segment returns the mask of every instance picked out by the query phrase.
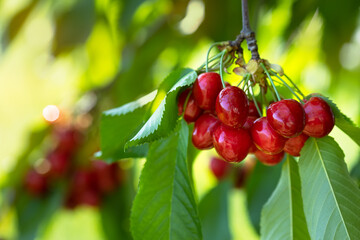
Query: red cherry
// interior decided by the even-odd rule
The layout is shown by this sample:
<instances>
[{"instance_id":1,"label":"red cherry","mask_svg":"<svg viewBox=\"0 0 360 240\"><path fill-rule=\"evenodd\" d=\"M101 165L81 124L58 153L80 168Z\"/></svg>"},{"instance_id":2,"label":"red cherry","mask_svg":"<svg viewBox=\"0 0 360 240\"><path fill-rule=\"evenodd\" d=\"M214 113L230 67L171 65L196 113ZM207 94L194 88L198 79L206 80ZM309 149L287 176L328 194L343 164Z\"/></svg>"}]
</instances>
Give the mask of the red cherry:
<instances>
[{"instance_id":1,"label":"red cherry","mask_svg":"<svg viewBox=\"0 0 360 240\"><path fill-rule=\"evenodd\" d=\"M222 89L223 88L220 75L217 73L213 72L209 72L207 73L203 73L199 75L194 84L193 88L193 92L195 100L195 101L199 107L205 110L213 110L215 107L215 102L217 97L219 93Z\"/></svg>"},{"instance_id":2,"label":"red cherry","mask_svg":"<svg viewBox=\"0 0 360 240\"><path fill-rule=\"evenodd\" d=\"M103 193L108 193L112 191L117 187L118 183L118 165L116 164L108 164L103 161L102 161L97 160L92 162L92 164L96 185L98 190Z\"/></svg>"},{"instance_id":3,"label":"red cherry","mask_svg":"<svg viewBox=\"0 0 360 240\"><path fill-rule=\"evenodd\" d=\"M235 179L234 187L239 189L243 188L246 184L248 177L252 172L255 166L256 162L254 157L250 157L252 158L247 158L247 159L243 165L236 168L235 169Z\"/></svg>"},{"instance_id":4,"label":"red cherry","mask_svg":"<svg viewBox=\"0 0 360 240\"><path fill-rule=\"evenodd\" d=\"M249 116L253 116L257 118L261 117L260 116L258 112L255 104L254 101L249 101L249 110L248 114ZM259 102L257 102L258 106L260 109L261 111L261 106Z\"/></svg>"},{"instance_id":5,"label":"red cherry","mask_svg":"<svg viewBox=\"0 0 360 240\"><path fill-rule=\"evenodd\" d=\"M303 132L307 135L313 137L320 138L325 136L329 134L333 128L335 123L334 116L330 107L324 100L319 97L312 97L304 104L304 108L306 116L306 122L305 127Z\"/></svg>"},{"instance_id":6,"label":"red cherry","mask_svg":"<svg viewBox=\"0 0 360 240\"><path fill-rule=\"evenodd\" d=\"M231 168L231 165L227 162L221 159L216 157L212 157L210 161L210 166L209 166L215 177L219 180L220 180L227 176Z\"/></svg>"},{"instance_id":7,"label":"red cherry","mask_svg":"<svg viewBox=\"0 0 360 240\"><path fill-rule=\"evenodd\" d=\"M255 153L256 158L261 162L266 165L272 166L277 164L281 162L284 157L284 153L283 151L279 153L273 155L267 154L261 151L262 150L257 150Z\"/></svg>"},{"instance_id":8,"label":"red cherry","mask_svg":"<svg viewBox=\"0 0 360 240\"><path fill-rule=\"evenodd\" d=\"M244 124L242 128L247 129L245 130L250 130L250 129L255 121L256 121L257 117L253 116L248 116L245 123Z\"/></svg>"},{"instance_id":9,"label":"red cherry","mask_svg":"<svg viewBox=\"0 0 360 240\"><path fill-rule=\"evenodd\" d=\"M73 128L70 128L66 129L58 129L56 133L57 137L59 142L58 143L57 149L60 149L58 150L68 154L72 154L79 146L81 141L81 135L79 131L77 129Z\"/></svg>"},{"instance_id":10,"label":"red cherry","mask_svg":"<svg viewBox=\"0 0 360 240\"><path fill-rule=\"evenodd\" d=\"M216 127L220 122L216 117L211 114L207 113L205 113L199 117L195 123L193 132L192 137L192 141L194 146L199 149L209 149L213 147L213 142L212 137L214 130Z\"/></svg>"},{"instance_id":11,"label":"red cherry","mask_svg":"<svg viewBox=\"0 0 360 240\"><path fill-rule=\"evenodd\" d=\"M305 143L309 137L303 133L302 134L294 138L291 138L287 140L284 147L284 151L293 156L300 156L300 152Z\"/></svg>"},{"instance_id":12,"label":"red cherry","mask_svg":"<svg viewBox=\"0 0 360 240\"><path fill-rule=\"evenodd\" d=\"M248 111L249 105L247 97L244 91L237 87L231 86L232 87L227 87L222 90L219 94L216 100L216 107L215 107L217 115L220 121L225 124L232 127L242 127L245 122L248 115Z\"/></svg>"},{"instance_id":13,"label":"red cherry","mask_svg":"<svg viewBox=\"0 0 360 240\"><path fill-rule=\"evenodd\" d=\"M287 139L280 135L274 130L273 130L268 122L266 117L263 117L256 120L251 128L251 133L253 141L257 147L259 149L269 154L275 154L279 153L283 150L286 140Z\"/></svg>"},{"instance_id":14,"label":"red cherry","mask_svg":"<svg viewBox=\"0 0 360 240\"><path fill-rule=\"evenodd\" d=\"M65 174L69 168L71 161L71 157L66 153L61 150L58 149L53 152L52 152L48 155L47 160L49 161L50 165L49 175L53 177L57 177L61 176Z\"/></svg>"},{"instance_id":15,"label":"red cherry","mask_svg":"<svg viewBox=\"0 0 360 240\"><path fill-rule=\"evenodd\" d=\"M91 169L78 169L73 178L72 186L77 192L84 191L88 189L94 189L96 188L95 177L92 171L89 170Z\"/></svg>"},{"instance_id":16,"label":"red cherry","mask_svg":"<svg viewBox=\"0 0 360 240\"><path fill-rule=\"evenodd\" d=\"M247 130L240 128L234 128L227 126L223 124L219 124L215 130L213 134L213 140L214 146L218 154L223 157L226 161L231 162L239 162L243 160L247 155L249 151L251 144L251 138Z\"/></svg>"},{"instance_id":17,"label":"red cherry","mask_svg":"<svg viewBox=\"0 0 360 240\"><path fill-rule=\"evenodd\" d=\"M37 172L33 169L32 169L28 171L25 177L25 181L24 183L25 187L31 194L36 195L41 195L45 193L47 189L47 180L46 176Z\"/></svg>"},{"instance_id":18,"label":"red cherry","mask_svg":"<svg viewBox=\"0 0 360 240\"><path fill-rule=\"evenodd\" d=\"M95 207L99 206L101 202L100 194L96 191L94 190L88 189L86 190L78 193L77 200L79 204Z\"/></svg>"},{"instance_id":19,"label":"red cherry","mask_svg":"<svg viewBox=\"0 0 360 240\"><path fill-rule=\"evenodd\" d=\"M189 97L185 110L184 116L184 120L188 123L195 122L197 118L201 115L202 111L202 109L196 105L193 95L192 93ZM187 97L191 89L189 88L188 88L179 95L178 104L178 111L179 115L182 115L183 113L183 108Z\"/></svg>"},{"instance_id":20,"label":"red cherry","mask_svg":"<svg viewBox=\"0 0 360 240\"><path fill-rule=\"evenodd\" d=\"M292 99L286 99L271 104L267 110L267 119L272 128L278 133L283 136L289 138L295 137L299 135L303 131L305 124L305 113L302 105L298 102Z\"/></svg>"}]
</instances>

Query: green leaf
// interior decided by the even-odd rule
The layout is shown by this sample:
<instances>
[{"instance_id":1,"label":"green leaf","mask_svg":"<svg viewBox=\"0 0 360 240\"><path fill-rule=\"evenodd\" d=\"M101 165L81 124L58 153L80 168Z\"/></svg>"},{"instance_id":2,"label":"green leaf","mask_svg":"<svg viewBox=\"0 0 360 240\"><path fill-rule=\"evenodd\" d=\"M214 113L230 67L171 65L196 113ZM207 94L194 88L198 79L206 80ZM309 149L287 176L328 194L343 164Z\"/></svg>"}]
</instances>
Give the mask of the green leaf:
<instances>
[{"instance_id":1,"label":"green leaf","mask_svg":"<svg viewBox=\"0 0 360 240\"><path fill-rule=\"evenodd\" d=\"M56 27L52 49L54 55L57 56L58 54L72 50L75 47L85 42L89 36L92 30L93 26L95 22L95 0L80 0L76 1L75 5L68 10L57 17L55 25Z\"/></svg>"},{"instance_id":2,"label":"green leaf","mask_svg":"<svg viewBox=\"0 0 360 240\"><path fill-rule=\"evenodd\" d=\"M154 91L149 94L133 102L124 105L120 107L103 112L100 125L101 151L99 158L106 160L108 162L112 162L122 158L137 157L142 157L146 156L148 148L148 144L129 148L124 150L125 143L138 131L144 121L144 117L151 102L155 97L157 91Z\"/></svg>"},{"instance_id":3,"label":"green leaf","mask_svg":"<svg viewBox=\"0 0 360 240\"><path fill-rule=\"evenodd\" d=\"M299 173L298 165L294 158L287 154L287 157L282 169L281 177L277 186L271 197L263 207L261 219L261 239L310 239L305 217L301 193L301 183Z\"/></svg>"},{"instance_id":4,"label":"green leaf","mask_svg":"<svg viewBox=\"0 0 360 240\"><path fill-rule=\"evenodd\" d=\"M360 157L359 159L355 165L353 167L350 172L351 177L358 183L359 187L360 187Z\"/></svg>"},{"instance_id":5,"label":"green leaf","mask_svg":"<svg viewBox=\"0 0 360 240\"><path fill-rule=\"evenodd\" d=\"M149 150L148 157L140 177L139 188L133 204L131 218L131 231L135 240L139 239L143 240L164 239L202 239L201 230L197 207L186 159L188 140L188 128L183 119L178 126L177 130L167 138L152 143Z\"/></svg>"},{"instance_id":6,"label":"green leaf","mask_svg":"<svg viewBox=\"0 0 360 240\"><path fill-rule=\"evenodd\" d=\"M267 201L271 195L275 188L280 177L282 163L272 167L266 166L257 161L253 171L249 177L246 183L246 194L247 208L250 219L252 224L258 233L260 232L260 225L261 211L264 205Z\"/></svg>"},{"instance_id":7,"label":"green leaf","mask_svg":"<svg viewBox=\"0 0 360 240\"><path fill-rule=\"evenodd\" d=\"M185 88L193 84L197 77L197 75L195 71L191 69L180 69L182 70L175 71L168 76L161 85L158 91L158 96L162 96L165 90L170 86L172 86L167 92L160 104L152 115L144 125L139 131L127 144L127 146L133 146L138 145L157 140L161 138L166 137L173 131L179 118L178 114L177 103L177 97L179 92Z\"/></svg>"},{"instance_id":8,"label":"green leaf","mask_svg":"<svg viewBox=\"0 0 360 240\"><path fill-rule=\"evenodd\" d=\"M132 178L131 178L127 178L122 185L113 192L103 197L102 203L99 209L100 216L104 234L106 240L116 240L121 239L123 240L132 239L130 231L130 223L129 219L131 206L134 195L134 188ZM132 177L133 173L130 173L130 176Z\"/></svg>"},{"instance_id":9,"label":"green leaf","mask_svg":"<svg viewBox=\"0 0 360 240\"><path fill-rule=\"evenodd\" d=\"M318 139L314 138L309 138L302 150L299 165L305 214L310 235L312 239L359 239L360 233L360 204L360 191L351 178L344 160L344 155L340 147L330 136Z\"/></svg>"},{"instance_id":10,"label":"green leaf","mask_svg":"<svg viewBox=\"0 0 360 240\"><path fill-rule=\"evenodd\" d=\"M229 191L232 189L232 183L228 180L222 181L215 187L208 192L203 198L199 204L199 213L201 222L203 237L206 240L224 240L231 239L231 236L229 227L228 204L229 199L228 198Z\"/></svg>"},{"instance_id":11,"label":"green leaf","mask_svg":"<svg viewBox=\"0 0 360 240\"><path fill-rule=\"evenodd\" d=\"M49 221L52 215L62 206L64 193L63 188L57 188L44 198L42 197L34 197L23 191L19 191L15 202L15 206L17 217L18 236L17 239L22 240L30 240L35 239L46 226L45 226Z\"/></svg>"},{"instance_id":12,"label":"green leaf","mask_svg":"<svg viewBox=\"0 0 360 240\"><path fill-rule=\"evenodd\" d=\"M327 102L331 108L335 117L335 125L351 138L352 138L354 142L358 144L360 147L360 128L355 125L352 120L340 111L340 110L334 102L327 97L324 96L319 94L311 94L306 97L306 99L310 99L311 97L316 96L321 98Z\"/></svg>"}]
</instances>

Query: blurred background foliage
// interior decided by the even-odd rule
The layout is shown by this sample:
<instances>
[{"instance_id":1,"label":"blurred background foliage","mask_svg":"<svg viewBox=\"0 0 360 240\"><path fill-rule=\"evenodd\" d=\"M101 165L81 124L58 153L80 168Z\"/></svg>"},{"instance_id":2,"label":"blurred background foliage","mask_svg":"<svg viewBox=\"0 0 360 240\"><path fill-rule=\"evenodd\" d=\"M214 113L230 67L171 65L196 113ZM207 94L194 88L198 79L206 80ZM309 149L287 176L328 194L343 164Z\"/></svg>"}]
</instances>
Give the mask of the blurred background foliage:
<instances>
[{"instance_id":1,"label":"blurred background foliage","mask_svg":"<svg viewBox=\"0 0 360 240\"><path fill-rule=\"evenodd\" d=\"M21 174L16 175L14 169L34 163L32 155L40 148L49 125L42 118L42 109L49 104L55 104L64 112L74 114L92 105L90 113L94 119L92 128L96 136L98 127L97 118L103 110L118 106L144 95L154 89L169 72L179 67L197 68L204 62L207 49L213 41L234 40L241 29L241 1L235 0L68 0L0 0L0 29L1 35L0 58L0 186L5 190L12 184L20 182ZM282 66L287 74L307 93L318 92L328 96L359 126L360 118L360 2L356 0L339 1L333 0L253 0L249 2L251 24L257 34L260 56ZM109 215L111 208L100 212L86 207L70 212L63 209L45 221L37 239L104 239L103 225L107 226L106 232L115 230L117 218ZM257 239L257 224L251 225L246 212L246 196L243 191L229 190L229 199L218 199L229 202L231 210L229 223L233 239ZM194 174L199 200L217 184L208 169L208 160L215 152L207 151L198 155L194 165ZM14 209L5 207L9 199L3 190L0 199L0 238L13 239L19 230L16 225ZM336 128L332 133L343 149L350 170L359 160L359 147ZM128 187L134 191L143 160L130 163L134 177ZM250 201L250 208L261 210L261 203ZM249 191L250 200L262 192ZM251 179L249 184L257 186L259 179ZM251 216L251 220L256 222L257 216ZM125 211L130 210L127 201Z\"/></svg>"}]
</instances>

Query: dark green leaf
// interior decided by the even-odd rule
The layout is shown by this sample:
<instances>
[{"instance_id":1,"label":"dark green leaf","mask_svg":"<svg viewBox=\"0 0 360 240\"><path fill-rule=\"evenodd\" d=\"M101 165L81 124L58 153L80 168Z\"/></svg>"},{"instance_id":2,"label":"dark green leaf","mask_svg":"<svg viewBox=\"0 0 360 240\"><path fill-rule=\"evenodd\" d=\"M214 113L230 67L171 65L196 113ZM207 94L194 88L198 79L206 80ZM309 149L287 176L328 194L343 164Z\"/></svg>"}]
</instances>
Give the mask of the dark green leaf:
<instances>
[{"instance_id":1,"label":"dark green leaf","mask_svg":"<svg viewBox=\"0 0 360 240\"><path fill-rule=\"evenodd\" d=\"M15 203L15 207L17 216L18 238L16 239L23 240L31 240L38 236L49 221L52 215L62 206L63 200L64 192L62 188L58 188L45 197L34 197L23 191L19 191Z\"/></svg>"},{"instance_id":2,"label":"dark green leaf","mask_svg":"<svg viewBox=\"0 0 360 240\"><path fill-rule=\"evenodd\" d=\"M311 94L313 95L309 95L305 98L309 99L313 96L317 96L321 98L327 102L330 106L332 110L335 117L335 125L351 138L360 146L360 128L355 125L352 120L340 111L340 110L335 103L334 103L328 98L319 94Z\"/></svg>"},{"instance_id":3,"label":"dark green leaf","mask_svg":"<svg viewBox=\"0 0 360 240\"><path fill-rule=\"evenodd\" d=\"M246 183L246 188L247 208L248 212L251 222L259 234L260 230L260 225L261 211L264 205L267 201L273 192L280 177L281 169L281 163L275 166L269 167L257 162L254 169Z\"/></svg>"},{"instance_id":4,"label":"dark green leaf","mask_svg":"<svg viewBox=\"0 0 360 240\"><path fill-rule=\"evenodd\" d=\"M302 150L299 165L305 214L310 235L312 239L358 239L360 235L360 217L360 191L351 178L344 160L344 155L340 147L330 136L318 139L314 138L309 138Z\"/></svg>"},{"instance_id":5,"label":"dark green leaf","mask_svg":"<svg viewBox=\"0 0 360 240\"><path fill-rule=\"evenodd\" d=\"M203 239L208 240L224 240L231 239L231 236L229 227L228 204L228 198L229 192L232 188L233 184L228 180L226 180L221 182L214 188L209 191L203 198L199 204L199 213L202 227Z\"/></svg>"},{"instance_id":6,"label":"dark green leaf","mask_svg":"<svg viewBox=\"0 0 360 240\"><path fill-rule=\"evenodd\" d=\"M302 239L300 240L310 239L305 217L301 192L301 183L299 173L298 165L294 158L289 155L287 155L286 161L283 166L282 169L281 177L277 186L271 197L263 207L261 219L261 238L264 239Z\"/></svg>"},{"instance_id":7,"label":"dark green leaf","mask_svg":"<svg viewBox=\"0 0 360 240\"><path fill-rule=\"evenodd\" d=\"M155 98L156 91L155 91L133 102L124 105L120 107L103 112L100 125L101 149L101 153L99 157L109 162L112 162L122 158L137 157L142 157L146 156L148 148L148 144L129 148L124 150L125 143L138 131L144 121L144 117L149 107L151 102Z\"/></svg>"},{"instance_id":8,"label":"dark green leaf","mask_svg":"<svg viewBox=\"0 0 360 240\"><path fill-rule=\"evenodd\" d=\"M130 211L132 202L134 195L134 188L132 178L134 173L128 172L131 177L127 177L121 186L115 191L105 196L99 210L101 218L101 222L106 240L116 240L121 239L123 240L132 239L130 231Z\"/></svg>"},{"instance_id":9,"label":"dark green leaf","mask_svg":"<svg viewBox=\"0 0 360 240\"><path fill-rule=\"evenodd\" d=\"M58 55L58 54L72 50L75 47L85 42L89 36L92 30L93 26L95 22L95 4L94 0L79 0L68 10L57 17L55 25L56 28L55 31L52 50L54 55Z\"/></svg>"},{"instance_id":10,"label":"dark green leaf","mask_svg":"<svg viewBox=\"0 0 360 240\"><path fill-rule=\"evenodd\" d=\"M188 141L188 128L183 119L178 126L177 130L168 137L159 141L152 143L149 150L148 157L140 177L139 188L133 204L131 218L131 231L135 240L139 239L143 240L164 239L202 239L201 230L197 207L189 174L186 157Z\"/></svg>"},{"instance_id":11,"label":"dark green leaf","mask_svg":"<svg viewBox=\"0 0 360 240\"><path fill-rule=\"evenodd\" d=\"M177 103L177 99L178 93L186 87L191 85L196 79L197 75L195 71L190 69L181 69L170 74L164 81L160 87L158 91L158 95L166 93L157 109L147 121L135 136L128 142L127 146L133 146L142 144L154 141L167 136L173 131L179 118L178 113ZM166 86L172 86L171 89L166 92L162 92L168 87Z\"/></svg>"}]
</instances>

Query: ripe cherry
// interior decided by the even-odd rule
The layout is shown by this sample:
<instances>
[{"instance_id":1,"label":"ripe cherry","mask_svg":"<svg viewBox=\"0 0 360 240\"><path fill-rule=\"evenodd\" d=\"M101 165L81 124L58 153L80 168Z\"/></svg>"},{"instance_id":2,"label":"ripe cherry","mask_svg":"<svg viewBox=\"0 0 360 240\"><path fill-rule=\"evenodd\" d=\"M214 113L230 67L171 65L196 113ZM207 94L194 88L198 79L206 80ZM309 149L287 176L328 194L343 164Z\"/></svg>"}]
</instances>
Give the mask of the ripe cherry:
<instances>
[{"instance_id":1,"label":"ripe cherry","mask_svg":"<svg viewBox=\"0 0 360 240\"><path fill-rule=\"evenodd\" d=\"M53 177L57 177L61 176L65 174L69 168L71 160L71 158L68 153L61 151L63 150L56 149L56 150L52 152L48 155L47 160L49 161L50 165L49 175Z\"/></svg>"},{"instance_id":2,"label":"ripe cherry","mask_svg":"<svg viewBox=\"0 0 360 240\"><path fill-rule=\"evenodd\" d=\"M231 168L231 165L227 162L221 159L216 157L212 157L210 161L210 169L213 173L215 177L219 180L220 180L227 176Z\"/></svg>"},{"instance_id":3,"label":"ripe cherry","mask_svg":"<svg viewBox=\"0 0 360 240\"><path fill-rule=\"evenodd\" d=\"M259 118L260 117L259 112L258 112L255 104L254 101L249 101L249 110L248 114L249 116L253 116L257 118ZM261 110L261 106L260 103L257 103L260 110Z\"/></svg>"},{"instance_id":4,"label":"ripe cherry","mask_svg":"<svg viewBox=\"0 0 360 240\"><path fill-rule=\"evenodd\" d=\"M108 164L103 161L96 160L92 162L92 170L94 174L95 180L96 185L98 190L102 193L107 193L113 191L117 186L119 182L118 171L119 171L118 166L117 164Z\"/></svg>"},{"instance_id":5,"label":"ripe cherry","mask_svg":"<svg viewBox=\"0 0 360 240\"><path fill-rule=\"evenodd\" d=\"M222 89L223 88L220 75L218 73L212 72L206 72L208 73L203 73L199 75L194 84L193 89L194 98L197 105L201 108L205 110L213 110L215 107L215 102L217 97L219 93Z\"/></svg>"},{"instance_id":6,"label":"ripe cherry","mask_svg":"<svg viewBox=\"0 0 360 240\"><path fill-rule=\"evenodd\" d=\"M254 153L256 157L256 158L261 162L266 165L272 166L277 164L281 162L284 157L284 151L281 152L273 155L267 154L264 152L260 150L258 150Z\"/></svg>"},{"instance_id":7,"label":"ripe cherry","mask_svg":"<svg viewBox=\"0 0 360 240\"><path fill-rule=\"evenodd\" d=\"M56 135L58 140L58 144L57 149L62 152L67 154L71 154L77 149L80 144L82 136L78 130L72 127L71 128L63 129L59 129L56 131Z\"/></svg>"},{"instance_id":8,"label":"ripe cherry","mask_svg":"<svg viewBox=\"0 0 360 240\"><path fill-rule=\"evenodd\" d=\"M202 111L202 109L196 105L193 94L192 93L189 97L185 110L184 116L184 120L188 123L195 122L197 118L201 115ZM181 115L183 114L183 110L186 99L191 89L189 88L188 88L179 95L178 104L178 114Z\"/></svg>"},{"instance_id":9,"label":"ripe cherry","mask_svg":"<svg viewBox=\"0 0 360 240\"><path fill-rule=\"evenodd\" d=\"M213 134L213 140L214 146L218 154L223 157L226 161L231 162L239 162L243 160L247 155L252 142L250 135L247 130L240 128L234 128L227 126L223 124L219 124L215 130Z\"/></svg>"},{"instance_id":10,"label":"ripe cherry","mask_svg":"<svg viewBox=\"0 0 360 240\"><path fill-rule=\"evenodd\" d=\"M271 154L275 154L279 153L283 150L286 140L287 139L280 135L274 130L273 130L268 122L266 117L263 117L256 120L251 128L251 135L254 143L257 147L259 149L266 153Z\"/></svg>"},{"instance_id":11,"label":"ripe cherry","mask_svg":"<svg viewBox=\"0 0 360 240\"><path fill-rule=\"evenodd\" d=\"M47 189L47 180L46 176L37 172L33 169L32 169L28 171L25 177L25 181L24 183L25 187L31 194L36 195L41 195L45 193Z\"/></svg>"},{"instance_id":12,"label":"ripe cherry","mask_svg":"<svg viewBox=\"0 0 360 240\"><path fill-rule=\"evenodd\" d=\"M256 120L258 118L254 116L248 116L245 123L244 122L243 128L247 130L251 130L250 129Z\"/></svg>"},{"instance_id":13,"label":"ripe cherry","mask_svg":"<svg viewBox=\"0 0 360 240\"><path fill-rule=\"evenodd\" d=\"M298 102L292 99L285 99L280 101L272 103L267 110L267 119L272 128L278 133L283 136L289 138L298 136L303 131L305 124L305 113L302 105Z\"/></svg>"},{"instance_id":14,"label":"ripe cherry","mask_svg":"<svg viewBox=\"0 0 360 240\"><path fill-rule=\"evenodd\" d=\"M227 87L221 90L216 100L216 105L215 107L217 115L220 121L225 124L232 127L242 127L245 122L248 115L249 102L246 95L244 91L237 87L231 86L232 87Z\"/></svg>"},{"instance_id":15,"label":"ripe cherry","mask_svg":"<svg viewBox=\"0 0 360 240\"><path fill-rule=\"evenodd\" d=\"M192 137L192 142L195 147L199 149L209 149L213 147L213 133L216 127L220 122L215 116L209 113L205 113L199 117L195 123L193 132Z\"/></svg>"},{"instance_id":16,"label":"ripe cherry","mask_svg":"<svg viewBox=\"0 0 360 240\"><path fill-rule=\"evenodd\" d=\"M254 168L256 163L256 159L253 157L249 157L251 158L247 158L245 162L242 166L237 166L235 169L235 178L234 187L239 189L243 188L246 184L248 177L252 172Z\"/></svg>"},{"instance_id":17,"label":"ripe cherry","mask_svg":"<svg viewBox=\"0 0 360 240\"><path fill-rule=\"evenodd\" d=\"M313 137L320 138L325 136L330 133L334 126L335 122L334 116L330 107L322 98L318 97L312 97L304 104L304 108L306 116L306 122L305 127L303 132L307 135Z\"/></svg>"},{"instance_id":18,"label":"ripe cherry","mask_svg":"<svg viewBox=\"0 0 360 240\"><path fill-rule=\"evenodd\" d=\"M287 140L284 147L284 151L293 156L300 156L300 152L305 143L309 137L303 133L298 136Z\"/></svg>"}]
</instances>

